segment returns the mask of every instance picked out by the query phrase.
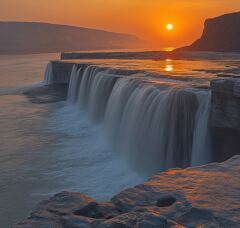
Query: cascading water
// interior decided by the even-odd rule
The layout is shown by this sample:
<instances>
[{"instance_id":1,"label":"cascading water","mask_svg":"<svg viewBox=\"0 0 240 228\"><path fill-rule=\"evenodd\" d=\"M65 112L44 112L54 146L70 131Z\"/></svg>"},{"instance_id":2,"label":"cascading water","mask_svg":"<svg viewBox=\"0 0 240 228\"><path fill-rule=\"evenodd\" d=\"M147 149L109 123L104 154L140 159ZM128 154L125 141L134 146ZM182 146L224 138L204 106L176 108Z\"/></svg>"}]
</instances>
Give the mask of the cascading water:
<instances>
[{"instance_id":1,"label":"cascading water","mask_svg":"<svg viewBox=\"0 0 240 228\"><path fill-rule=\"evenodd\" d=\"M185 88L167 87L152 83L147 83L141 78L131 76L125 77L116 74L112 74L113 71L95 66L88 66L81 77L75 66L73 69L70 82L68 99L77 103L82 110L86 110L93 122L103 123L105 132L110 143L115 151L127 158L138 170L151 173L157 170L164 170L173 167L185 167L197 164L203 164L209 161L209 154L208 147L209 143L208 130L208 121L210 96L208 91L202 92L198 90L190 88ZM131 74L128 71L126 75Z\"/></svg>"},{"instance_id":2,"label":"cascading water","mask_svg":"<svg viewBox=\"0 0 240 228\"><path fill-rule=\"evenodd\" d=\"M199 105L198 111L196 115L196 125L194 135L191 164L195 166L197 165L201 165L207 163L211 161L211 154L210 150L211 146L211 140L208 123L209 116L210 110L211 92L207 91L203 91L196 94L198 95Z\"/></svg>"},{"instance_id":3,"label":"cascading water","mask_svg":"<svg viewBox=\"0 0 240 228\"><path fill-rule=\"evenodd\" d=\"M118 81L118 83L114 86L113 91L109 99L106 111L104 123L105 123L105 127L108 137L114 146L116 146L117 142L118 134L118 130L120 127L121 119L124 111L125 103L126 105L128 99L131 94L141 83L141 81L136 79L130 79L126 78L128 79L123 79Z\"/></svg>"},{"instance_id":4,"label":"cascading water","mask_svg":"<svg viewBox=\"0 0 240 228\"><path fill-rule=\"evenodd\" d=\"M109 96L110 96L112 90L115 83L119 78L118 76L114 75L110 75L103 72L99 72L94 79L91 86L91 90L89 100L89 113L91 117L94 121L99 122L103 120Z\"/></svg>"},{"instance_id":5,"label":"cascading water","mask_svg":"<svg viewBox=\"0 0 240 228\"><path fill-rule=\"evenodd\" d=\"M82 75L82 68L78 69L77 66L78 65L74 65L71 73L69 85L68 94L68 101L71 103L75 103L77 100L77 92L79 89L81 83Z\"/></svg>"},{"instance_id":6,"label":"cascading water","mask_svg":"<svg viewBox=\"0 0 240 228\"><path fill-rule=\"evenodd\" d=\"M81 82L79 91L78 92L78 97L77 102L79 105L81 109L88 110L90 94L91 94L91 90L92 84L95 78L99 72L104 71L101 68L93 66L88 66L90 67L87 67L83 74Z\"/></svg>"},{"instance_id":7,"label":"cascading water","mask_svg":"<svg viewBox=\"0 0 240 228\"><path fill-rule=\"evenodd\" d=\"M123 153L142 170L143 165L151 170L166 169L172 167L185 167L190 165L195 116L198 103L196 95L193 92L185 90L162 90L153 86L143 84L138 82L135 87L129 86L128 80L124 79L118 82L113 91L109 100L108 107L106 112L105 125L110 137L115 136L113 140L117 150Z\"/></svg>"},{"instance_id":8,"label":"cascading water","mask_svg":"<svg viewBox=\"0 0 240 228\"><path fill-rule=\"evenodd\" d=\"M49 85L52 84L53 80L53 71L52 62L49 62L47 65L45 72L44 79L44 83L45 85Z\"/></svg>"}]
</instances>

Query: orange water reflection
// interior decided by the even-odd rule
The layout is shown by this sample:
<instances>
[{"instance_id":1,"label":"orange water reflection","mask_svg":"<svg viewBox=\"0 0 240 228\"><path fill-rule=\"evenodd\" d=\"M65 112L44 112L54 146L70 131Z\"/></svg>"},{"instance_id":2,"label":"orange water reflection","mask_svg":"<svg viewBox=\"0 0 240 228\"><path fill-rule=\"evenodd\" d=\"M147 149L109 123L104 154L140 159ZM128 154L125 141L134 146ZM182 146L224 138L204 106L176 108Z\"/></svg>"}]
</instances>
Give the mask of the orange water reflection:
<instances>
[{"instance_id":1,"label":"orange water reflection","mask_svg":"<svg viewBox=\"0 0 240 228\"><path fill-rule=\"evenodd\" d=\"M170 72L174 71L174 69L173 64L171 59L166 59L165 62L166 63L164 71L165 70L166 72Z\"/></svg>"}]
</instances>

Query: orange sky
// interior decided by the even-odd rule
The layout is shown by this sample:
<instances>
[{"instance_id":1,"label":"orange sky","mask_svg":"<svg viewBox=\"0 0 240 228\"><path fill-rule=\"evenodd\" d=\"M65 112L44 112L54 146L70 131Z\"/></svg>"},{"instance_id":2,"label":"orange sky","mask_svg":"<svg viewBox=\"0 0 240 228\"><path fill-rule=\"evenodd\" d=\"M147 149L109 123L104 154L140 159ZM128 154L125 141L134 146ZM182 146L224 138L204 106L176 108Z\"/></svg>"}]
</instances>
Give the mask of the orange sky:
<instances>
[{"instance_id":1,"label":"orange sky","mask_svg":"<svg viewBox=\"0 0 240 228\"><path fill-rule=\"evenodd\" d=\"M195 39L200 36L205 18L217 16L227 12L240 11L240 0L0 0L0 20L31 21L38 21L74 25L85 27L97 28L111 31L129 33L135 34L141 38L149 41L152 45L160 47L175 47L190 43ZM167 31L164 25L168 23L173 23L175 27L173 31Z\"/></svg>"}]
</instances>

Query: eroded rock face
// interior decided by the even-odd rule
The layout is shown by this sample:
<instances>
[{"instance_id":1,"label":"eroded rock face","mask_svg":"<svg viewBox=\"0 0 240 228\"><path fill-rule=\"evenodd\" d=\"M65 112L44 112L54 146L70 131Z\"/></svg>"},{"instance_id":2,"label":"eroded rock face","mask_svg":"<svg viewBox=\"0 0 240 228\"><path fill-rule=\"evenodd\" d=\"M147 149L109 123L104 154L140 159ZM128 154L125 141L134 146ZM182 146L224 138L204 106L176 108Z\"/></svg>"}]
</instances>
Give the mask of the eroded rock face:
<instances>
[{"instance_id":1,"label":"eroded rock face","mask_svg":"<svg viewBox=\"0 0 240 228\"><path fill-rule=\"evenodd\" d=\"M211 108L210 123L212 134L213 160L218 161L222 161L236 154L240 153L240 97L240 79L234 78L229 78L227 79L219 79L211 81L212 97Z\"/></svg>"},{"instance_id":2,"label":"eroded rock face","mask_svg":"<svg viewBox=\"0 0 240 228\"><path fill-rule=\"evenodd\" d=\"M25 220L12 228L46 228L50 227L69 228L91 228L95 227L100 228L150 228L173 227L177 228L184 227L239 227L240 221L240 184L239 180L240 164L240 156L236 156L223 163L215 163L199 167L184 169L173 169L156 175L143 184L124 191L113 197L110 202L99 203L87 196L77 193L61 192L50 199L42 202L36 210Z\"/></svg>"},{"instance_id":3,"label":"eroded rock face","mask_svg":"<svg viewBox=\"0 0 240 228\"><path fill-rule=\"evenodd\" d=\"M240 131L240 79L217 79L219 80L214 80L211 82L212 96L211 120L211 124L213 127L224 128L234 129Z\"/></svg>"},{"instance_id":4,"label":"eroded rock face","mask_svg":"<svg viewBox=\"0 0 240 228\"><path fill-rule=\"evenodd\" d=\"M235 12L237 13L232 13L223 15L219 17L208 19L205 22L204 30L201 38L194 42L192 45L178 49L182 51L206 51L239 52L240 50L240 12Z\"/></svg>"}]
</instances>

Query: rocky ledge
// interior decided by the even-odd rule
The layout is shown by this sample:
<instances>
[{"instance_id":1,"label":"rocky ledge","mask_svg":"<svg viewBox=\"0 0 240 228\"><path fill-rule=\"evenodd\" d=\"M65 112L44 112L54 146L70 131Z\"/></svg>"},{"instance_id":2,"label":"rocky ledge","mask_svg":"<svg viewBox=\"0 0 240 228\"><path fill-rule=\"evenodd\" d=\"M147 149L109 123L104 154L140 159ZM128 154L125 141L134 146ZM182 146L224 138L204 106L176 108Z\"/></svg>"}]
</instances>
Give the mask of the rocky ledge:
<instances>
[{"instance_id":1,"label":"rocky ledge","mask_svg":"<svg viewBox=\"0 0 240 228\"><path fill-rule=\"evenodd\" d=\"M80 193L62 192L43 202L39 206L25 221L13 226L13 228L48 228L52 227L61 228L90 228L94 227L101 228L150 228L173 227L177 228L184 227L224 227L228 228L239 227L240 221L240 184L239 180L240 166L240 156L236 156L223 163L214 163L199 167L194 167L186 169L173 169L153 176L150 180L141 185L126 190L113 197L109 202L98 202L91 198Z\"/></svg>"},{"instance_id":2,"label":"rocky ledge","mask_svg":"<svg viewBox=\"0 0 240 228\"><path fill-rule=\"evenodd\" d=\"M211 81L212 98L210 120L209 120L212 133L212 145L214 156L212 159L215 161L221 161L225 160L234 155L239 154L240 150L240 145L239 141L240 137L240 78L227 78L225 79L219 79Z\"/></svg>"},{"instance_id":3,"label":"rocky ledge","mask_svg":"<svg viewBox=\"0 0 240 228\"><path fill-rule=\"evenodd\" d=\"M212 109L211 122L212 126L220 128L225 128L234 129L240 131L240 79L228 78L230 79L222 79L214 80L211 82L212 96Z\"/></svg>"}]
</instances>

